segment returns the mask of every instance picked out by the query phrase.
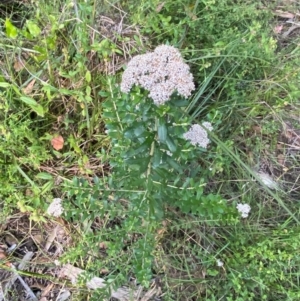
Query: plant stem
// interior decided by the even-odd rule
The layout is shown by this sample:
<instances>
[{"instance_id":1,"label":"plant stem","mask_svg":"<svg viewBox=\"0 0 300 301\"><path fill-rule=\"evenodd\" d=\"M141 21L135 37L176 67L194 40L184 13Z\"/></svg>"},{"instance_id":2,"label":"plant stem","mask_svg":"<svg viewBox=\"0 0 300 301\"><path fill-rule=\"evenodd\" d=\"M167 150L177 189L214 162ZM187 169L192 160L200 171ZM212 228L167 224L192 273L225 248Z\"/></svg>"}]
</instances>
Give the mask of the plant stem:
<instances>
[{"instance_id":1,"label":"plant stem","mask_svg":"<svg viewBox=\"0 0 300 301\"><path fill-rule=\"evenodd\" d=\"M150 160L148 164L148 166L146 174L146 176L147 180L151 172L151 163L154 152L155 145L155 141L157 137L158 120L159 119L155 118L155 126L154 130L156 133L156 134L153 140L151 145L150 154L149 154L151 159Z\"/></svg>"}]
</instances>

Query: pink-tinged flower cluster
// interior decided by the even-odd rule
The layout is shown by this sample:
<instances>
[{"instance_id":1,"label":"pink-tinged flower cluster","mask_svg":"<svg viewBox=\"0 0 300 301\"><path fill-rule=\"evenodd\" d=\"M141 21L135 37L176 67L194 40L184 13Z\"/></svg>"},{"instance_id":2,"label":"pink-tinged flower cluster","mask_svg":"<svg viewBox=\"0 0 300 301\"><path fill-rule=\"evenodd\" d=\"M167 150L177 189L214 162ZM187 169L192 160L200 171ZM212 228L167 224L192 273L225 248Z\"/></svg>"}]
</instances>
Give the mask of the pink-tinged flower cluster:
<instances>
[{"instance_id":1,"label":"pink-tinged flower cluster","mask_svg":"<svg viewBox=\"0 0 300 301\"><path fill-rule=\"evenodd\" d=\"M57 217L61 216L64 210L62 206L62 199L58 198L54 198L50 205L49 206L47 210L47 213L52 216Z\"/></svg>"},{"instance_id":2,"label":"pink-tinged flower cluster","mask_svg":"<svg viewBox=\"0 0 300 301\"><path fill-rule=\"evenodd\" d=\"M195 88L189 66L184 62L179 51L174 47L166 45L162 45L157 47L154 51L143 55L137 55L128 63L127 68L123 74L122 78L121 87L121 92L129 93L133 85L138 85L149 91L149 97L153 99L154 103L157 105L163 104L168 101L173 93L176 92L186 98L190 96L192 92Z\"/></svg>"},{"instance_id":3,"label":"pink-tinged flower cluster","mask_svg":"<svg viewBox=\"0 0 300 301\"><path fill-rule=\"evenodd\" d=\"M192 125L188 132L187 132L183 135L184 139L189 140L192 145L197 146L204 148L206 148L210 141L208 137L207 132L203 127L198 124L193 124L195 125ZM204 122L202 125L207 129L212 132L213 128L210 122Z\"/></svg>"}]
</instances>

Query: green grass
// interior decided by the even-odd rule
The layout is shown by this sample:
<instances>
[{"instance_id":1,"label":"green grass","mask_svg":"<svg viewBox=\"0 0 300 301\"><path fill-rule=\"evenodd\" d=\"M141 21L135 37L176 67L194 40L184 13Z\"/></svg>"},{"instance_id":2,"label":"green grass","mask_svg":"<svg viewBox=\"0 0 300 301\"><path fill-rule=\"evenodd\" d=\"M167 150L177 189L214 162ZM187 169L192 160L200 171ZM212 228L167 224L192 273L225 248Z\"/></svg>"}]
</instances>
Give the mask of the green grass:
<instances>
[{"instance_id":1,"label":"green grass","mask_svg":"<svg viewBox=\"0 0 300 301\"><path fill-rule=\"evenodd\" d=\"M128 283L129 276L146 286L155 278L162 291L162 300L254 300L299 300L299 181L300 113L299 100L299 37L295 34L282 43L272 30L278 22L272 13L276 3L262 5L254 1L174 1L130 1L41 1L11 6L0 4L1 31L0 38L0 224L19 211L30 215L32 221L43 225L49 218L45 213L50 200L57 196L64 199L65 221L71 228L72 246L58 259L84 269L91 275L103 277L117 288ZM117 110L130 112L130 107L125 105L118 86L124 67L131 57L153 49L160 44L169 44L179 47L194 76L196 88L181 116L192 116L194 122L211 121L214 127L209 148L197 161L202 170L204 212L194 210L182 201L189 192L183 189L175 203L170 202L172 196L160 191L147 204L146 195L153 187L141 185L138 178L127 179L130 174L114 173L113 164L123 164L106 132L106 125L114 122L111 111L112 102ZM278 183L279 189L273 191L263 183L257 172L261 167ZM244 220L239 217L235 208L238 203L251 204L250 216ZM85 300L99 297L78 284L81 291L73 300ZM51 145L51 139L60 134L64 139L63 150L55 150ZM226 209L216 206L221 199ZM298 10L296 2L288 10ZM218 208L223 210L221 214L212 214ZM136 90L132 97L143 97ZM218 267L217 260L221 260L225 265ZM159 204L154 202L159 195Z\"/></svg>"}]
</instances>

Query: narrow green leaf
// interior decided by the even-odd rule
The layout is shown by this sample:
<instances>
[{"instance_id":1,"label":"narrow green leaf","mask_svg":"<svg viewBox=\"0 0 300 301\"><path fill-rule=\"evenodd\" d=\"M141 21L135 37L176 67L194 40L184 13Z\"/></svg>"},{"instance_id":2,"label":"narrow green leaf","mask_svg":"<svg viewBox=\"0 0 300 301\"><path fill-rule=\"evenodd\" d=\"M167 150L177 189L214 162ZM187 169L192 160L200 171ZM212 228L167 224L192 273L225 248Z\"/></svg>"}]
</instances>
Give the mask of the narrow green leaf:
<instances>
[{"instance_id":1,"label":"narrow green leaf","mask_svg":"<svg viewBox=\"0 0 300 301\"><path fill-rule=\"evenodd\" d=\"M29 106L30 106L32 110L36 112L39 116L43 117L44 115L44 111L43 107L36 102L33 98L23 96L19 98L21 99L21 100Z\"/></svg>"},{"instance_id":2,"label":"narrow green leaf","mask_svg":"<svg viewBox=\"0 0 300 301\"><path fill-rule=\"evenodd\" d=\"M99 91L98 94L99 96L104 97L108 97L110 94L108 92L104 91ZM108 103L110 104L109 101Z\"/></svg>"},{"instance_id":3,"label":"narrow green leaf","mask_svg":"<svg viewBox=\"0 0 300 301\"><path fill-rule=\"evenodd\" d=\"M126 159L125 162L130 165L140 165L146 160L148 159L146 158L128 158L130 159Z\"/></svg>"},{"instance_id":4,"label":"narrow green leaf","mask_svg":"<svg viewBox=\"0 0 300 301\"><path fill-rule=\"evenodd\" d=\"M151 146L151 141L152 143L151 139L147 139L146 141L141 144L138 148L134 150L133 154L136 155L142 152L144 152L149 151Z\"/></svg>"},{"instance_id":5,"label":"narrow green leaf","mask_svg":"<svg viewBox=\"0 0 300 301\"><path fill-rule=\"evenodd\" d=\"M177 148L173 140L170 136L167 136L166 143L169 149L172 153L176 151Z\"/></svg>"},{"instance_id":6,"label":"narrow green leaf","mask_svg":"<svg viewBox=\"0 0 300 301\"><path fill-rule=\"evenodd\" d=\"M152 160L152 164L153 168L158 168L156 167L160 166L162 158L162 153L160 149L159 148L155 148Z\"/></svg>"},{"instance_id":7,"label":"narrow green leaf","mask_svg":"<svg viewBox=\"0 0 300 301\"><path fill-rule=\"evenodd\" d=\"M38 103L32 98L23 96L19 98L22 100L22 101L30 106L38 106Z\"/></svg>"},{"instance_id":8,"label":"narrow green leaf","mask_svg":"<svg viewBox=\"0 0 300 301\"><path fill-rule=\"evenodd\" d=\"M159 120L158 131L158 137L160 141L161 142L165 143L167 138L167 127L163 119L161 119Z\"/></svg>"},{"instance_id":9,"label":"narrow green leaf","mask_svg":"<svg viewBox=\"0 0 300 301\"><path fill-rule=\"evenodd\" d=\"M141 158L130 158L125 160L125 162L133 168L133 169L138 170L142 173L146 171L150 160L150 157L146 158L145 157Z\"/></svg>"},{"instance_id":10,"label":"narrow green leaf","mask_svg":"<svg viewBox=\"0 0 300 301\"><path fill-rule=\"evenodd\" d=\"M120 134L119 131L108 131L108 133L109 137L115 139L119 139L120 138Z\"/></svg>"},{"instance_id":11,"label":"narrow green leaf","mask_svg":"<svg viewBox=\"0 0 300 301\"><path fill-rule=\"evenodd\" d=\"M46 193L46 192L51 190L52 189L54 185L54 181L52 180L49 181L43 185L41 193L42 194Z\"/></svg>"},{"instance_id":12,"label":"narrow green leaf","mask_svg":"<svg viewBox=\"0 0 300 301\"><path fill-rule=\"evenodd\" d=\"M102 115L104 118L108 118L115 119L116 118L116 114L117 113L113 112L106 111L102 113Z\"/></svg>"},{"instance_id":13,"label":"narrow green leaf","mask_svg":"<svg viewBox=\"0 0 300 301\"><path fill-rule=\"evenodd\" d=\"M64 88L60 88L61 89L57 89L59 90L57 91L63 95L68 95L73 96L74 95L74 91L69 90Z\"/></svg>"},{"instance_id":14,"label":"narrow green leaf","mask_svg":"<svg viewBox=\"0 0 300 301\"><path fill-rule=\"evenodd\" d=\"M54 177L50 174L45 172L41 172L37 174L36 177L37 178L47 180L52 180L53 178Z\"/></svg>"},{"instance_id":15,"label":"narrow green leaf","mask_svg":"<svg viewBox=\"0 0 300 301\"><path fill-rule=\"evenodd\" d=\"M145 135L143 135L145 131L144 125L141 124L139 125L138 126L134 128L134 133L136 137L140 137Z\"/></svg>"},{"instance_id":16,"label":"narrow green leaf","mask_svg":"<svg viewBox=\"0 0 300 301\"><path fill-rule=\"evenodd\" d=\"M7 88L11 86L11 84L4 82L0 82L0 87L3 88Z\"/></svg>"},{"instance_id":17,"label":"narrow green leaf","mask_svg":"<svg viewBox=\"0 0 300 301\"><path fill-rule=\"evenodd\" d=\"M125 134L123 134L125 138L129 139L133 139L135 137L133 129L128 129L123 133Z\"/></svg>"},{"instance_id":18,"label":"narrow green leaf","mask_svg":"<svg viewBox=\"0 0 300 301\"><path fill-rule=\"evenodd\" d=\"M167 163L173 168L180 173L183 173L183 170L181 166L174 160L170 157L168 155L167 162Z\"/></svg>"},{"instance_id":19,"label":"narrow green leaf","mask_svg":"<svg viewBox=\"0 0 300 301\"><path fill-rule=\"evenodd\" d=\"M169 175L168 171L167 171L164 169L160 167L158 167L154 169L153 168L152 177L155 181L163 179L168 179Z\"/></svg>"},{"instance_id":20,"label":"narrow green leaf","mask_svg":"<svg viewBox=\"0 0 300 301\"><path fill-rule=\"evenodd\" d=\"M171 104L176 107L186 107L189 103L190 102L186 99L177 99L175 100L171 100L170 103Z\"/></svg>"},{"instance_id":21,"label":"narrow green leaf","mask_svg":"<svg viewBox=\"0 0 300 301\"><path fill-rule=\"evenodd\" d=\"M146 172L146 170L147 170L150 159L150 157L146 158L145 158L140 165L139 171L142 173Z\"/></svg>"}]
</instances>

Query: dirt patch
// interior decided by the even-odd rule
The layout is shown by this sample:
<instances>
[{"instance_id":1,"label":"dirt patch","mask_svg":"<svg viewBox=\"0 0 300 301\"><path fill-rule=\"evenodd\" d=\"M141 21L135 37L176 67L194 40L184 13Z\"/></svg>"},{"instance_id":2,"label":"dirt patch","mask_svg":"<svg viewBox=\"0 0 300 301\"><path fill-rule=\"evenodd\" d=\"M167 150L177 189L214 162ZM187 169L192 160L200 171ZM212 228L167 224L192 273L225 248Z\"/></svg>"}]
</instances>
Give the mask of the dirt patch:
<instances>
[{"instance_id":1,"label":"dirt patch","mask_svg":"<svg viewBox=\"0 0 300 301\"><path fill-rule=\"evenodd\" d=\"M62 220L52 221L47 221L47 223L37 223L30 220L28 214L19 214L8 219L6 223L1 226L0 239L0 253L1 257L0 268L0 276L2 292L2 298L0 290L0 300L34 300L34 296L39 300L47 301L48 300L55 300L65 291L65 287L59 281L59 277L60 268L55 265L56 261L72 243L70 230Z\"/></svg>"},{"instance_id":2,"label":"dirt patch","mask_svg":"<svg viewBox=\"0 0 300 301\"><path fill-rule=\"evenodd\" d=\"M38 223L31 221L28 214L19 214L8 219L6 223L0 227L0 300L19 301L31 300L36 301L61 301L73 299L80 300L85 300L88 298L89 290L95 290L100 288L104 288L108 285L103 278L95 277L83 280L86 274L84 270L70 264L60 264L59 259L73 244L72 236L76 234L63 219L59 218L42 223ZM148 291L144 291L140 285L133 283L125 287L121 287L115 290L111 290L111 296L110 300L121 300L125 301L130 300L134 296L135 300L147 301L154 300L159 301L161 292L160 286L153 280L151 286Z\"/></svg>"}]
</instances>

